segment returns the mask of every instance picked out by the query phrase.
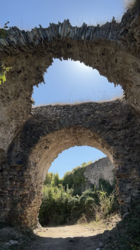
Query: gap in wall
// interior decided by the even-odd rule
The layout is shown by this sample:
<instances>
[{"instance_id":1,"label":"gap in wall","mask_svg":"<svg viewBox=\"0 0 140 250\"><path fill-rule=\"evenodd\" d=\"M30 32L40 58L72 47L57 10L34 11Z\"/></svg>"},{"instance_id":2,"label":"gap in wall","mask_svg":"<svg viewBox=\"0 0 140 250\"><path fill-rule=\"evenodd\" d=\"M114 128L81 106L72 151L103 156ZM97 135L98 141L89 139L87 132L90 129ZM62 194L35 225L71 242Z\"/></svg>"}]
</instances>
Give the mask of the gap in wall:
<instances>
[{"instance_id":1,"label":"gap in wall","mask_svg":"<svg viewBox=\"0 0 140 250\"><path fill-rule=\"evenodd\" d=\"M108 82L107 78L100 75L98 71L93 69L78 61L74 61L68 60L68 61L56 59L55 58L53 63L47 70L47 74L46 72L44 78L46 84L40 84L39 87L34 87L34 92L32 96L35 102L35 106L41 105L58 104L75 104L83 102L87 102L108 101L119 98L123 96L123 91L120 85L115 87L113 83Z\"/></svg>"}]
</instances>

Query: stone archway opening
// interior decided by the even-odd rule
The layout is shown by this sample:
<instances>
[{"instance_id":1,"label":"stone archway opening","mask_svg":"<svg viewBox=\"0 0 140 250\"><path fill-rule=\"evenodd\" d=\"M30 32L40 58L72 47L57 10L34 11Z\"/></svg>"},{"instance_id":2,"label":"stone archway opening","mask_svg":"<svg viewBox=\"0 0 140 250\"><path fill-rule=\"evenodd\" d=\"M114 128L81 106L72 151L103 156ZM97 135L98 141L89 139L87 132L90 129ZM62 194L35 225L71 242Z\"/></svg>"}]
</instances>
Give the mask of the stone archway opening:
<instances>
[{"instance_id":1,"label":"stone archway opening","mask_svg":"<svg viewBox=\"0 0 140 250\"><path fill-rule=\"evenodd\" d=\"M59 156L57 155L63 151L63 150L67 149L76 145L78 146L87 145L93 147L95 147L103 152L107 155L113 163L113 150L99 137L94 133L86 129L76 126L69 129L63 129L50 134L42 138L38 144L34 148L31 153L29 153L28 163L26 163L27 168L24 174L26 176L25 180L24 189L24 196L23 193L23 186L20 191L18 189L18 196L24 197L24 199L18 199L18 203L15 208L13 208L13 213L15 213L14 209L19 213L18 218L15 220L24 227L35 227L38 222L38 215L41 203L43 181L44 181L48 170L53 160ZM14 161L17 153L17 149L14 149L12 157L12 161ZM14 162L10 164L14 165ZM14 217L11 218L13 221Z\"/></svg>"},{"instance_id":2,"label":"stone archway opening","mask_svg":"<svg viewBox=\"0 0 140 250\"><path fill-rule=\"evenodd\" d=\"M17 134L13 141L8 148L7 157L7 161L3 161L2 184L2 188L5 189L5 183L9 183L7 188L9 191L4 198L4 205L1 209L2 219L11 223L20 225L25 228L36 227L38 222L38 214L41 203L42 186L47 172L53 160L57 158L58 154L67 149L76 145L79 146L87 145L99 149L108 157L115 167L115 174L117 181L117 189L122 213L126 212L130 204L131 197L139 197L139 180L138 175L139 167L135 168L139 157L139 151L131 150L131 155L133 162L130 159L130 153L131 145L139 145L139 140L135 138L134 129L138 129L139 125L136 126L136 117L128 105L118 101L103 103L85 103L77 105L65 105L36 107L32 109L32 117L28 120ZM132 138L128 141L126 138ZM3 208L5 212L3 214ZM127 140L127 145L125 142Z\"/></svg>"},{"instance_id":3,"label":"stone archway opening","mask_svg":"<svg viewBox=\"0 0 140 250\"><path fill-rule=\"evenodd\" d=\"M48 170L50 168L51 164L58 156L61 153L65 150L75 146L84 146L82 145L93 147L98 149L108 156L109 160L113 162L112 151L109 147L109 146L104 144L106 143L102 141L102 139L97 136L93 133L83 128L79 128L79 126L75 126L74 128L67 129L63 129L54 133L49 135L41 141L40 142L35 148L33 153L31 154L30 158L30 162L37 162L38 167L39 171L39 176L44 180ZM49 146L51 143L51 147ZM45 142L48 141L48 143Z\"/></svg>"},{"instance_id":4,"label":"stone archway opening","mask_svg":"<svg viewBox=\"0 0 140 250\"><path fill-rule=\"evenodd\" d=\"M89 208L81 202L81 197L85 195L86 191L93 195L95 191L103 189L105 194L109 195L114 189L114 166L106 156L100 151L92 147L84 146L76 146L68 149L59 154L57 158L53 161L50 167L46 176L45 181L43 185L43 194L42 201L39 212L39 221L42 227L51 226L56 226L74 224L81 221L84 213L85 221L91 222L91 220L95 220L95 216L94 209L92 213L89 203ZM74 203L74 199L78 199L76 204ZM73 207L74 207L75 212L73 214ZM82 205L79 207L79 203ZM116 210L118 207L116 204Z\"/></svg>"},{"instance_id":5,"label":"stone archway opening","mask_svg":"<svg viewBox=\"0 0 140 250\"><path fill-rule=\"evenodd\" d=\"M84 23L81 27L72 27L68 20L57 24L52 24L47 28L36 28L29 32L22 31L15 27L9 29L4 39L0 39L0 53L1 59L6 67L12 66L12 69L7 76L7 82L0 87L0 105L1 109L0 120L0 186L1 192L0 205L0 221L17 224L25 228L37 227L37 216L41 199L41 189L44 176L49 165L55 157L59 154L59 149L63 150L61 143L67 148L74 145L88 145L96 147L102 150L111 159L115 166L115 171L120 204L123 212L127 211L130 204L131 199L140 200L140 156L139 152L140 144L140 135L139 131L140 125L139 113L140 109L140 37L139 31L140 21L139 15L140 11L139 1L137 0L133 9L124 14L119 25L113 18L112 21L101 26L88 26ZM89 105L87 110L84 105L74 107L48 107L47 115L43 119L40 117L44 115L44 109L39 109L39 114L31 109L31 95L34 87L43 81L43 77L45 70L53 63L53 58L57 58L61 59L63 57L66 61L70 58L73 60L78 60L96 69L111 82L121 85L124 91L126 103L122 103L118 101L100 105L94 103ZM73 141L69 139L69 133ZM64 136L64 141L60 139ZM93 135L91 144L90 139ZM49 114L53 111L53 115Z\"/></svg>"},{"instance_id":6,"label":"stone archway opening","mask_svg":"<svg viewBox=\"0 0 140 250\"><path fill-rule=\"evenodd\" d=\"M128 106L120 101L114 101L107 103L85 103L77 105L45 106L32 109L32 118L29 119L18 133L9 147L7 156L8 161L6 167L4 162L4 169L6 168L8 172L3 171L3 189L5 186L5 178L8 178L8 185L7 189L11 191L7 193L5 200L6 207L4 216L2 216L3 220L26 227L36 227L38 222L38 214L41 203L42 186L48 170L51 164L58 154L67 149L76 145L79 146L87 145L99 149L108 157L115 167L115 175L117 179L117 188L122 212L126 212L132 197L139 197L139 179L136 177L138 169L137 167L134 172L134 165L137 161L139 157L139 153L135 150L131 152L131 158L133 154L133 162L130 161L130 149L135 140L137 146L140 142L136 140L133 128L135 123L136 118ZM132 139L124 143L128 136Z\"/></svg>"}]
</instances>

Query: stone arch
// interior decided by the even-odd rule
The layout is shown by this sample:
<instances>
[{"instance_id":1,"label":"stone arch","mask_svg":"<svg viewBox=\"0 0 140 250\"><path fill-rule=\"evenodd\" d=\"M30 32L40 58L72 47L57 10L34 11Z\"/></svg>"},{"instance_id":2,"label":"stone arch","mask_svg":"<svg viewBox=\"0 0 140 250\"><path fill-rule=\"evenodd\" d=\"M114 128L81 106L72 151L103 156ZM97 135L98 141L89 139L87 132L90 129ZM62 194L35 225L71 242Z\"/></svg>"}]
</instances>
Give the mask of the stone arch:
<instances>
[{"instance_id":1,"label":"stone arch","mask_svg":"<svg viewBox=\"0 0 140 250\"><path fill-rule=\"evenodd\" d=\"M128 105L124 104L119 101L114 102L102 103L87 103L76 105L50 106L39 107L32 109L32 117L24 125L11 144L8 150L8 163L7 171L9 171L9 186L8 188L11 192L11 201L8 208L9 214L6 215L5 219L15 224L19 224L23 227L33 227L37 225L37 217L41 201L41 192L43 180L47 170L57 155L65 149L77 145L86 145L95 147L103 151L115 165L115 173L117 181L117 186L120 204L123 212L127 211L131 197L139 197L139 190L138 192L139 180L138 173L139 169L139 165L135 165L139 160L139 150L132 150L132 143L139 147L140 139L136 140L133 131L133 125L136 129L136 117L132 112ZM123 142L127 140L127 144Z\"/></svg>"},{"instance_id":2,"label":"stone arch","mask_svg":"<svg viewBox=\"0 0 140 250\"><path fill-rule=\"evenodd\" d=\"M0 129L2 135L0 141L0 148L7 149L17 131L22 125L31 115L31 102L30 98L33 90L33 86L37 85L43 81L43 76L45 71L52 63L54 58L67 60L69 57L73 60L78 60L95 69L96 69L111 82L121 85L124 91L127 102L139 112L140 106L139 99L140 93L139 87L140 69L140 49L139 45L140 41L139 30L140 21L139 16L139 10L135 12L130 10L123 16L121 23L117 23L114 18L109 22L101 26L88 26L84 23L81 27L72 27L68 20L67 20L62 23L52 24L47 28L35 28L29 32L20 30L16 27L13 27L7 31L5 39L0 37L0 58L6 66L12 66L12 68L8 74L6 84L2 84L0 87L0 96L1 118L2 121Z\"/></svg>"},{"instance_id":3,"label":"stone arch","mask_svg":"<svg viewBox=\"0 0 140 250\"><path fill-rule=\"evenodd\" d=\"M101 149L105 153L113 160L110 152L111 148L98 136L90 130L85 128L81 126L73 126L75 127L65 128L61 129L43 137L38 143L31 151L29 155L27 163L23 166L26 166L24 170L26 177L31 180L23 186L21 192L21 196L18 190L18 200L21 200L20 197L24 196L22 193L23 188L28 191L27 197L22 202L18 202L15 208L11 210L13 214L12 218L14 218L13 224L15 220L24 227L36 226L38 221L38 214L41 203L42 193L41 193L43 182L45 179L48 170L52 162L58 155L60 153L64 150L74 146L81 146L86 145L94 147ZM23 161L27 161L21 157L19 160L15 159L19 150L15 147L18 143L16 140L14 148L11 161L9 162L11 166L16 166L17 169L18 164L23 164ZM15 218L14 213L21 209L24 205L25 207L21 217L20 211L18 217Z\"/></svg>"},{"instance_id":4,"label":"stone arch","mask_svg":"<svg viewBox=\"0 0 140 250\"><path fill-rule=\"evenodd\" d=\"M7 83L0 86L0 190L0 221L6 221L20 224L21 226L28 227L36 225L37 221L32 221L29 217L32 213L33 209L34 199L36 197L38 188L33 184L38 172L36 167L38 162L33 162L33 153L40 139L49 134L58 135L58 131L71 129L77 132L76 128L84 129L99 136L96 140L102 137L101 144L104 142L113 159L116 169L117 188L119 196L119 200L123 211L126 211L132 196L136 199L140 199L140 165L140 156L139 152L140 144L140 136L139 132L140 124L139 118L140 102L140 90L139 86L140 72L140 15L139 0L137 0L133 9L127 11L119 24L113 18L111 23L107 23L101 26L88 26L84 23L81 28L71 26L68 20L57 24L59 25L51 24L47 29L42 27L33 29L31 32L21 31L16 26L7 31L5 38L0 37L0 57L5 66L12 66L12 70L7 75ZM53 58L61 58L66 60L70 58L73 60L78 60L96 69L110 81L122 85L128 105L119 101L101 104L97 103L85 104L69 106L45 107L38 108L31 111L31 101L30 99L34 85L37 85L43 81L43 75L46 69L52 64ZM32 138L34 145L31 144L30 140L25 140L28 136ZM38 138L36 131L42 133ZM46 125L46 131L41 127ZM130 106L134 108L135 114L134 113ZM32 169L33 175L30 174Z\"/></svg>"}]
</instances>

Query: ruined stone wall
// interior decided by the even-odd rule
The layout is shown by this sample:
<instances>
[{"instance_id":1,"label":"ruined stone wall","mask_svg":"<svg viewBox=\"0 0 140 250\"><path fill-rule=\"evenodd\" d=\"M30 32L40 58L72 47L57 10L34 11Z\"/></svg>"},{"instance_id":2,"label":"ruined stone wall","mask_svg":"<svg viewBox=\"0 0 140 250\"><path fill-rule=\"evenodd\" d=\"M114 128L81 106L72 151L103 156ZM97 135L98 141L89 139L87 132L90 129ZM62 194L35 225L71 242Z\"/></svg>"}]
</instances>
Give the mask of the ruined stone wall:
<instances>
[{"instance_id":1,"label":"ruined stone wall","mask_svg":"<svg viewBox=\"0 0 140 250\"><path fill-rule=\"evenodd\" d=\"M139 151L140 147L140 118L139 114L140 108L140 9L138 4L137 7L130 10L124 15L120 24L113 19L111 23L107 23L101 26L88 26L84 24L80 27L72 27L68 20L57 24L52 24L47 28L36 28L31 31L22 31L15 27L8 30L5 38L0 37L0 59L6 67L13 67L7 75L7 81L0 86L0 221L6 221L19 224L23 227L37 226L37 216L41 200L41 192L43 179L52 162L57 156L61 152L67 148L77 145L86 145L98 148L108 156L115 166L115 173L120 204L122 211L126 211L133 196L136 200L140 198L140 155ZM121 85L124 91L126 103L122 103L118 101L106 103L93 103L68 106L53 106L41 107L31 110L31 97L34 86L42 82L45 71L53 63L53 58L78 60L97 70L111 82Z\"/></svg>"},{"instance_id":2,"label":"ruined stone wall","mask_svg":"<svg viewBox=\"0 0 140 250\"><path fill-rule=\"evenodd\" d=\"M23 127L18 133L9 147L7 155L7 162L4 160L1 170L1 200L4 204L0 208L0 221L3 220L26 227L37 226L39 208L41 203L41 194L43 181L52 162L62 151L76 145L79 146L86 145L97 148L107 155L115 167L115 175L117 182L117 187L120 205L123 212L127 211L131 198L140 199L140 194L139 190L140 182L139 167L140 161L140 156L139 151L140 145L139 122L137 117L128 105L118 101L103 103L87 103L76 105L48 106L37 107L32 109L32 117L25 123ZM5 217L1 216L5 213Z\"/></svg>"},{"instance_id":3,"label":"ruined stone wall","mask_svg":"<svg viewBox=\"0 0 140 250\"><path fill-rule=\"evenodd\" d=\"M114 178L114 172L115 168L111 161L106 157L103 158L98 160L93 163L92 163L85 167L84 175L86 179L86 180L89 184L90 185L95 185L98 189L99 185L99 179L101 178L108 181L111 184L113 184Z\"/></svg>"},{"instance_id":4,"label":"ruined stone wall","mask_svg":"<svg viewBox=\"0 0 140 250\"><path fill-rule=\"evenodd\" d=\"M46 70L53 62L53 58L57 58L66 60L70 58L73 60L78 60L95 69L96 69L111 82L121 85L124 91L125 97L128 103L135 108L136 112L140 110L140 90L139 86L140 72L140 37L139 33L140 27L140 21L139 8L135 12L129 10L123 17L121 23L118 23L113 19L111 23L108 22L100 27L99 25L95 26L88 26L84 23L81 27L72 27L68 20L57 24L52 24L47 28L35 28L29 32L29 31L20 30L16 27L13 27L8 30L5 38L0 37L0 60L7 66L13 67L7 74L7 81L0 86L0 148L6 151L10 143L23 124L31 115L31 102L30 98L33 90L33 86L37 85L43 81L44 74Z\"/></svg>"}]
</instances>

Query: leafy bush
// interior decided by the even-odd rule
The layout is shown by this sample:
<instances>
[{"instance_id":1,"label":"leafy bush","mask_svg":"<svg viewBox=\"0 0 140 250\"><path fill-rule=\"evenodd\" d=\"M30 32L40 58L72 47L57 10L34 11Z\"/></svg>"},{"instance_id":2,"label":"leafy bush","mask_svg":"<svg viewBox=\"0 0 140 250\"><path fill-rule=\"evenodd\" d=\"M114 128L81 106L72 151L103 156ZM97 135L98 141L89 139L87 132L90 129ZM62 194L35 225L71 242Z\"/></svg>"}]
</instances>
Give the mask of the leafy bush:
<instances>
[{"instance_id":1,"label":"leafy bush","mask_svg":"<svg viewBox=\"0 0 140 250\"><path fill-rule=\"evenodd\" d=\"M105 191L109 194L111 194L115 188L115 183L116 185L115 180L115 178L113 184L112 185L109 183L110 182L104 179L100 178L99 181L99 189L103 189Z\"/></svg>"},{"instance_id":2,"label":"leafy bush","mask_svg":"<svg viewBox=\"0 0 140 250\"><path fill-rule=\"evenodd\" d=\"M108 195L108 193L104 191L99 190L98 192L100 203L100 207L99 205L96 209L96 221L100 221L98 220L103 219L105 218L112 213L118 210L119 210L119 205L117 199L116 190L114 189L112 193Z\"/></svg>"},{"instance_id":3,"label":"leafy bush","mask_svg":"<svg viewBox=\"0 0 140 250\"><path fill-rule=\"evenodd\" d=\"M46 176L46 178L44 182L44 185L50 185L52 181L52 179L54 175L53 173L48 173Z\"/></svg>"},{"instance_id":4,"label":"leafy bush","mask_svg":"<svg viewBox=\"0 0 140 250\"><path fill-rule=\"evenodd\" d=\"M63 186L67 186L68 184L69 188L73 188L73 186L75 190L77 187L77 189L82 186L86 183L86 180L84 175L85 167L93 162L89 162L87 163L83 163L81 167L79 166L75 168L71 171L70 172L66 172L63 178L62 182Z\"/></svg>"},{"instance_id":5,"label":"leafy bush","mask_svg":"<svg viewBox=\"0 0 140 250\"><path fill-rule=\"evenodd\" d=\"M5 67L0 60L0 86L1 84L1 83L6 81L6 72L7 72L12 68L10 67ZM7 32L8 26L6 26L10 23L9 22L8 20L4 25L4 28L0 28L0 38L4 38L2 39L6 38L7 34Z\"/></svg>"},{"instance_id":6,"label":"leafy bush","mask_svg":"<svg viewBox=\"0 0 140 250\"><path fill-rule=\"evenodd\" d=\"M43 193L42 204L40 208L39 216L39 220L42 225L46 225L50 224L52 225L73 224L84 220L88 221L95 220L99 220L100 218L104 218L111 213L118 209L118 205L116 197L116 192L113 186L104 180L100 180L100 187L98 190L94 187L93 189L88 189L82 192L80 188L86 181L83 174L85 169L86 164L85 163L80 167L74 168L71 172L67 172L61 180L58 174L48 173L45 180L43 188ZM111 193L112 189L114 191Z\"/></svg>"}]
</instances>

